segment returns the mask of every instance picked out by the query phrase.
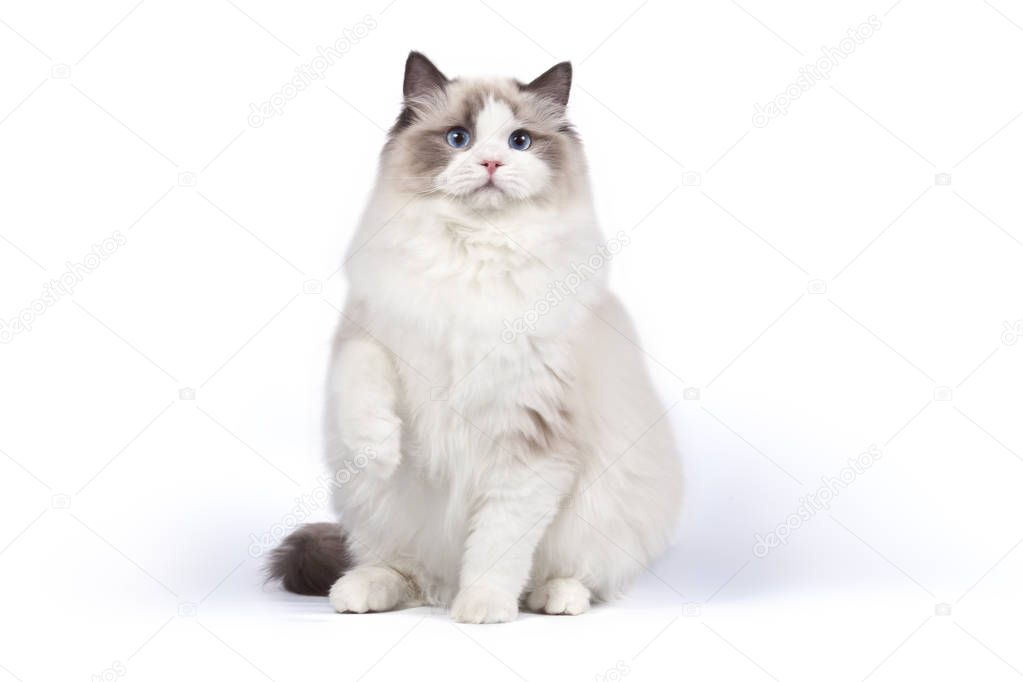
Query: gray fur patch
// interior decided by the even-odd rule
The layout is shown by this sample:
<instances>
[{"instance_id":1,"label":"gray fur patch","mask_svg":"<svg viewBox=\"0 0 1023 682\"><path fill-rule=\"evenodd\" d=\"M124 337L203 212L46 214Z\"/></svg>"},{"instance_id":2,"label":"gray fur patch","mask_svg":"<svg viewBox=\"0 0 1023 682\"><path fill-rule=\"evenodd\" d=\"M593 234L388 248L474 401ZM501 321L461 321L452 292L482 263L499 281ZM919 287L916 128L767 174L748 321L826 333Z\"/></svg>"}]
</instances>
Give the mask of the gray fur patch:
<instances>
[{"instance_id":1,"label":"gray fur patch","mask_svg":"<svg viewBox=\"0 0 1023 682\"><path fill-rule=\"evenodd\" d=\"M332 586L351 565L352 559L346 545L342 528L336 523L314 523L305 525L288 535L272 553L266 569L268 580L281 580L284 588L291 592L307 595L326 596Z\"/></svg>"},{"instance_id":2,"label":"gray fur patch","mask_svg":"<svg viewBox=\"0 0 1023 682\"><path fill-rule=\"evenodd\" d=\"M528 91L557 103L563 106L567 105L572 81L572 67L570 62L562 62L557 64L526 85L521 86L523 90Z\"/></svg>"},{"instance_id":3,"label":"gray fur patch","mask_svg":"<svg viewBox=\"0 0 1023 682\"><path fill-rule=\"evenodd\" d=\"M548 448L555 438L555 429L544 417L541 413L531 408L526 408L526 413L533 425L533 434L526 434L526 439L533 449L544 449Z\"/></svg>"},{"instance_id":4,"label":"gray fur patch","mask_svg":"<svg viewBox=\"0 0 1023 682\"><path fill-rule=\"evenodd\" d=\"M403 87L403 94L406 99L420 97L432 90L442 89L448 84L449 80L425 55L416 51L411 51L406 59Z\"/></svg>"}]
</instances>

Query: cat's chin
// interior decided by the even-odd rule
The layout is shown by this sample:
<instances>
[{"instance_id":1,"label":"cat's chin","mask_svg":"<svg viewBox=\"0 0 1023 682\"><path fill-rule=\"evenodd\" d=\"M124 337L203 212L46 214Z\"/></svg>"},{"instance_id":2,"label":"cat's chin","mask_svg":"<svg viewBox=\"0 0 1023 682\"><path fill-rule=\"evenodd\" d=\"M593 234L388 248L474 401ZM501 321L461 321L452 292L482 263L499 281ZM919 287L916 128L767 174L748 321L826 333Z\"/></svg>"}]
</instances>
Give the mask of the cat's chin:
<instances>
[{"instance_id":1,"label":"cat's chin","mask_svg":"<svg viewBox=\"0 0 1023 682\"><path fill-rule=\"evenodd\" d=\"M517 203L523 199L492 183L488 183L458 197L460 201L475 209L497 210Z\"/></svg>"}]
</instances>

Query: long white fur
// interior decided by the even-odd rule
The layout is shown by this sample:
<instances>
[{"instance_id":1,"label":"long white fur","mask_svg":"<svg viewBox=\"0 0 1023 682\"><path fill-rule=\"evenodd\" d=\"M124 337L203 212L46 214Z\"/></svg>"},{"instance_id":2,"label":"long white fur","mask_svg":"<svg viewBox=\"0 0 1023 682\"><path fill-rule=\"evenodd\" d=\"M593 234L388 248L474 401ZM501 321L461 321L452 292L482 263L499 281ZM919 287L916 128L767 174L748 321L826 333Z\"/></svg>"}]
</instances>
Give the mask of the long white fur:
<instances>
[{"instance_id":1,"label":"long white fur","mask_svg":"<svg viewBox=\"0 0 1023 682\"><path fill-rule=\"evenodd\" d=\"M553 613L580 613L594 600L614 599L670 542L680 499L681 477L673 438L638 351L623 335L635 338L627 313L606 288L604 267L590 272L572 296L549 309L532 331L508 340L506 321L520 317L594 254L602 243L580 154L571 191L541 201L532 199L550 182L550 170L535 155L508 149L507 138L520 125L506 105L491 99L477 118L476 143L439 175L436 192L413 194L397 189L385 164L350 250L347 273L350 289L329 376L327 424L331 467L365 465L334 497L334 506L346 531L357 566L336 583L330 599L338 611L380 610L418 604L452 606L453 617L464 622L500 622L516 618L520 600L528 595L530 608ZM473 204L460 198L487 180L483 159L501 160L490 199Z\"/></svg>"}]
</instances>

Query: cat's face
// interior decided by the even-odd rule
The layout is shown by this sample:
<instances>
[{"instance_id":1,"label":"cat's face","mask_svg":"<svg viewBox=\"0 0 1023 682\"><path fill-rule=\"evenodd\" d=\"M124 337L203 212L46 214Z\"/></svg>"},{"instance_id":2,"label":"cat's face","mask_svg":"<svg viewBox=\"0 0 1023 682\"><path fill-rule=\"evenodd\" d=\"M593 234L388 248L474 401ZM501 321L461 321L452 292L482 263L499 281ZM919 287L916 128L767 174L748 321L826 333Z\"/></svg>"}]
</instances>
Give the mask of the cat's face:
<instances>
[{"instance_id":1,"label":"cat's face","mask_svg":"<svg viewBox=\"0 0 1023 682\"><path fill-rule=\"evenodd\" d=\"M571 65L561 62L528 85L510 79L490 80L449 80L424 56L413 51L406 62L404 108L393 129L384 153L384 174L401 190L422 195L441 195L479 209L496 209L515 202L551 197L568 190L573 178L583 173L582 157L577 137L564 115L571 81Z\"/></svg>"}]
</instances>

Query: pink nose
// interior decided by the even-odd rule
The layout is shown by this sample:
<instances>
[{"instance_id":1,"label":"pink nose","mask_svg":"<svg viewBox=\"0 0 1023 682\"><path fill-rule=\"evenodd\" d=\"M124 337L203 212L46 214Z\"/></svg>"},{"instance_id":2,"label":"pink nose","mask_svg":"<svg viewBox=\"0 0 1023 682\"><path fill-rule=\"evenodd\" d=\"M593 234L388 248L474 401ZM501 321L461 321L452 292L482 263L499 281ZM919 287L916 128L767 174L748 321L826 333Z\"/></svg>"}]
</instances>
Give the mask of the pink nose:
<instances>
[{"instance_id":1,"label":"pink nose","mask_svg":"<svg viewBox=\"0 0 1023 682\"><path fill-rule=\"evenodd\" d=\"M481 165L486 166L487 170L489 176L493 176L499 166L504 165L500 162L495 160L485 160L481 162Z\"/></svg>"}]
</instances>

